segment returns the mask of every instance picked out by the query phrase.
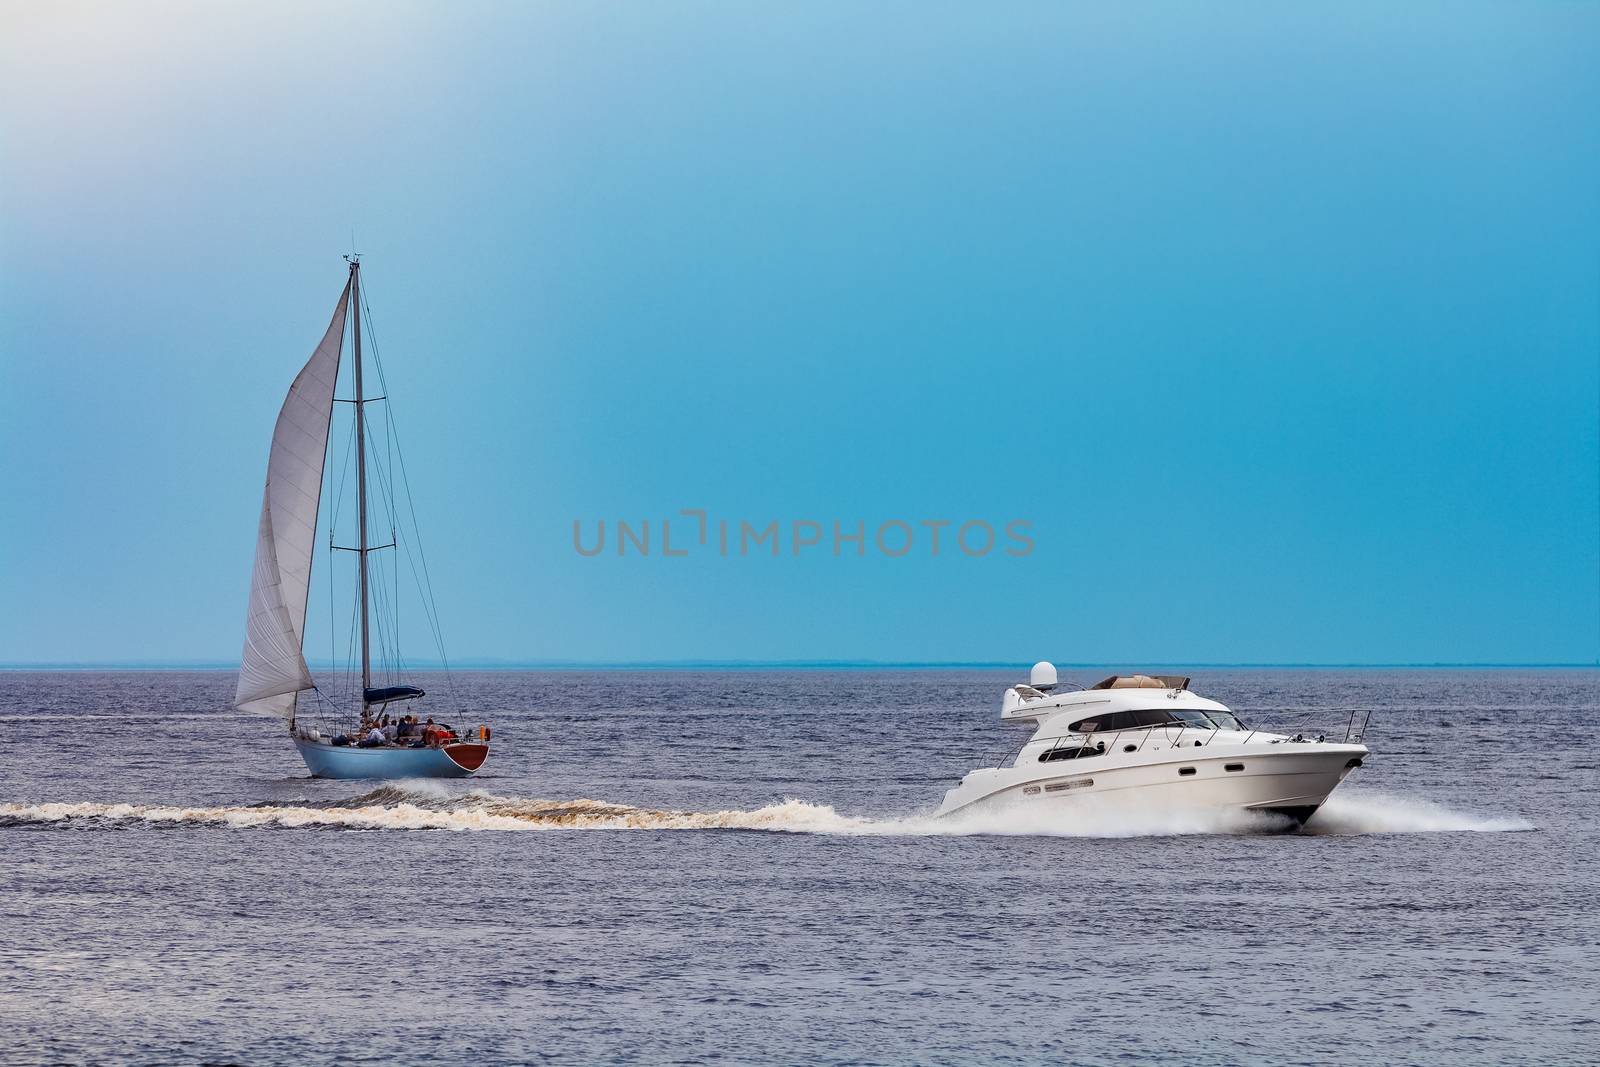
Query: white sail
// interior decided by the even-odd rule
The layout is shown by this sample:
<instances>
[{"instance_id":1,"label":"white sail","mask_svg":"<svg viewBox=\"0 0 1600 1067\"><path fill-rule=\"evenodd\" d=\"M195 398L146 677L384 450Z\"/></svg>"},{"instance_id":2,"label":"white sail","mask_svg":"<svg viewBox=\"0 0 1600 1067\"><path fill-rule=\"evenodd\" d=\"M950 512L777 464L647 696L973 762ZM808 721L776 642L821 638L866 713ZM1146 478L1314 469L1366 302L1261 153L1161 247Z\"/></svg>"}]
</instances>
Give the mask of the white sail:
<instances>
[{"instance_id":1,"label":"white sail","mask_svg":"<svg viewBox=\"0 0 1600 1067\"><path fill-rule=\"evenodd\" d=\"M298 692L314 687L302 650L315 532L330 420L350 292L348 282L324 338L292 384L275 426L259 526L244 646L234 705L242 710L292 717Z\"/></svg>"}]
</instances>

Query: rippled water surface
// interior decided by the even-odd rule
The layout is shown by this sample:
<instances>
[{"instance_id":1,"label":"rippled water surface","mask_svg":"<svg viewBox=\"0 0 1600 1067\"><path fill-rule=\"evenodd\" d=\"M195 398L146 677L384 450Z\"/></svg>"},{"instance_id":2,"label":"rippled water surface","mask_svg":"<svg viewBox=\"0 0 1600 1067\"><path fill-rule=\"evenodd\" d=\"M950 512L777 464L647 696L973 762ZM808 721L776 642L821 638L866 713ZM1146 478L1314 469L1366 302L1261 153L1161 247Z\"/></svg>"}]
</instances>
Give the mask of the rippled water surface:
<instances>
[{"instance_id":1,"label":"rippled water surface","mask_svg":"<svg viewBox=\"0 0 1600 1067\"><path fill-rule=\"evenodd\" d=\"M428 677L429 699L455 691L451 722L494 724L495 753L474 781L397 784L312 781L279 727L228 711L234 678L225 672L0 673L0 1062L204 1063L1130 1063L1589 1063L1600 1061L1600 671L1197 671L1194 685L1263 729L1342 733L1350 709L1372 709L1371 758L1298 835L1183 816L1133 822L1107 816L949 825L928 818L946 787L1026 736L995 717L1008 671L487 672Z\"/></svg>"}]
</instances>

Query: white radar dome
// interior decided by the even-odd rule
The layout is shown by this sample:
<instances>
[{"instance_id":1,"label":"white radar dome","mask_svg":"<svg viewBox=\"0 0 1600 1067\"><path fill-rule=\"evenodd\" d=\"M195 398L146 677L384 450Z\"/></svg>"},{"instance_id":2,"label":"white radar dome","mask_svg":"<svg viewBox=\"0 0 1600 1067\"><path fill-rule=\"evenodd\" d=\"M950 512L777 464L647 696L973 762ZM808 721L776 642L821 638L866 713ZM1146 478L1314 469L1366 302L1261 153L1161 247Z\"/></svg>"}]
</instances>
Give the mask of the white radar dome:
<instances>
[{"instance_id":1,"label":"white radar dome","mask_svg":"<svg viewBox=\"0 0 1600 1067\"><path fill-rule=\"evenodd\" d=\"M1052 663L1045 661L1040 661L1031 668L1029 683L1034 688L1052 687L1058 684L1058 677L1056 668Z\"/></svg>"}]
</instances>

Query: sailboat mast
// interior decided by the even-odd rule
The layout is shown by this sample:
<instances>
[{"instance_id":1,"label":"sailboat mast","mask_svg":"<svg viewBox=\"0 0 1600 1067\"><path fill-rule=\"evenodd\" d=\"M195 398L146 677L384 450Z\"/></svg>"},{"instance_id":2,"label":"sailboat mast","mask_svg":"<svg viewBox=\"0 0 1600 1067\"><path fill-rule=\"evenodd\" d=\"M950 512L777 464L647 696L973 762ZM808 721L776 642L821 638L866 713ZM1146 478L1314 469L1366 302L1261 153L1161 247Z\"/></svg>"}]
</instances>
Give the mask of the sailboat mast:
<instances>
[{"instance_id":1,"label":"sailboat mast","mask_svg":"<svg viewBox=\"0 0 1600 1067\"><path fill-rule=\"evenodd\" d=\"M368 615L369 601L367 554L368 550L368 514L361 339L361 306L359 288L359 260L352 260L350 267L351 277L351 300L354 310L353 343L354 352L355 430L357 456L359 535L358 547L362 676L362 716L365 721L367 710L366 691L371 688L370 652Z\"/></svg>"}]
</instances>

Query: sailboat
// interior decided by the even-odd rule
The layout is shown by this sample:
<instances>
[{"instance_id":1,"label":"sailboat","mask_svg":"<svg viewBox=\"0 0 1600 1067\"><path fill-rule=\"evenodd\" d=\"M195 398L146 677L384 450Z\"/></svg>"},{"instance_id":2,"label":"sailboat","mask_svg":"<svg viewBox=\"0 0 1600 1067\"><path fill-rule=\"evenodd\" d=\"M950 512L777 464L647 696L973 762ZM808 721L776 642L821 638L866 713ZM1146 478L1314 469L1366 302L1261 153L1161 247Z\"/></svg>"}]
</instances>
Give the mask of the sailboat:
<instances>
[{"instance_id":1,"label":"sailboat","mask_svg":"<svg viewBox=\"0 0 1600 1067\"><path fill-rule=\"evenodd\" d=\"M487 723L465 731L400 709L425 696L424 689L399 680L405 666L398 653L398 577L393 590L374 582L374 553L412 547L392 500L396 478L370 446L367 407L388 397L367 395L363 371L360 258L347 255L348 277L324 337L292 383L275 425L259 522L243 651L234 704L239 710L281 718L312 776L326 778L468 777L488 758L490 729ZM360 657L359 688L355 684L353 656L342 687L338 673L323 687L314 680L304 653L306 620L330 432L336 403L352 405L357 545L335 545L335 519L328 526L330 601L333 597L332 552L342 550L354 553ZM373 462L390 499L379 517L390 521L389 544L371 543L368 462ZM386 679L375 679L372 644L375 596L397 612L392 628L379 626ZM347 322L352 340L351 399L336 397ZM426 616L437 639L437 615L428 585L418 578ZM391 435L393 423L385 406L385 428Z\"/></svg>"}]
</instances>

